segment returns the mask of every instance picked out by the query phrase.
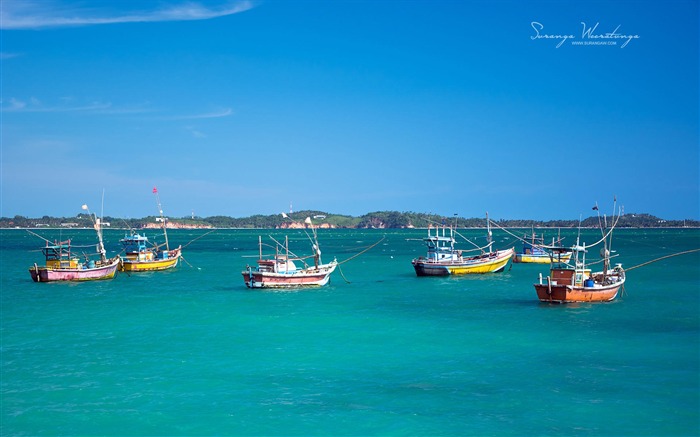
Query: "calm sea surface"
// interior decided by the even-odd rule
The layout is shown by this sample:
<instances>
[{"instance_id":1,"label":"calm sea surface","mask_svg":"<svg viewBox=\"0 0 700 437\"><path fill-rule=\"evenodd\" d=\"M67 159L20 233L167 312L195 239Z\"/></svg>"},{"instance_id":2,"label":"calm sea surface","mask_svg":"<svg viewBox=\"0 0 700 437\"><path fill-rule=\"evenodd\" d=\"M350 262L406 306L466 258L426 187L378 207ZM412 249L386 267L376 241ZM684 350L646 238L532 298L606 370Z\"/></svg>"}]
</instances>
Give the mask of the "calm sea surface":
<instances>
[{"instance_id":1,"label":"calm sea surface","mask_svg":"<svg viewBox=\"0 0 700 437\"><path fill-rule=\"evenodd\" d=\"M466 435L643 436L700 434L700 257L698 253L668 259L629 271L624 294L612 303L556 305L538 303L533 284L549 266L515 264L505 273L464 277L416 278L410 260L425 253L422 230L319 230L324 261L347 259L385 236L385 240L370 251L341 265L327 287L291 292L247 290L240 272L256 260L258 235L285 238L281 230L219 230L191 243L184 251L185 263L173 271L118 276L115 280L75 284L33 284L27 267L42 260L40 239L22 230L1 230L0 234L1 326L0 435ZM625 268L670 254L700 247L700 230L618 230L613 244ZM87 230L44 230L40 233L48 239L73 237L75 244L94 243L94 233ZM169 231L170 244L187 244L205 231ZM304 231L289 231L291 246L301 254L310 251ZM106 243L109 255L119 252L123 231L107 230ZM498 248L521 245L499 229L495 233ZM594 242L601 232L585 230L582 241ZM481 237L484 230L463 230L464 236ZM566 231L565 243L574 244L576 231ZM147 236L163 241L154 230Z\"/></svg>"}]
</instances>

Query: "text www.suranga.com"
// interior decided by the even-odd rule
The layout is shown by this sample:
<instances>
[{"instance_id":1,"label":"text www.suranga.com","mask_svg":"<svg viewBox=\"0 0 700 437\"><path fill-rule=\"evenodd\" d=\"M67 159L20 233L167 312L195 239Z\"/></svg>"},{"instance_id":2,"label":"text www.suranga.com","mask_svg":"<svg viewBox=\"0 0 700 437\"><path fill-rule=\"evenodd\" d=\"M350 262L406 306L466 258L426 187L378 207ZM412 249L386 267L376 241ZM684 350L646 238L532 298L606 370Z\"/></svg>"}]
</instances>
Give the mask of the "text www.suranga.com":
<instances>
[{"instance_id":1,"label":"text www.suranga.com","mask_svg":"<svg viewBox=\"0 0 700 437\"><path fill-rule=\"evenodd\" d=\"M617 41L582 41L578 40L580 41L571 41L571 45L576 46L613 46L617 45Z\"/></svg>"}]
</instances>

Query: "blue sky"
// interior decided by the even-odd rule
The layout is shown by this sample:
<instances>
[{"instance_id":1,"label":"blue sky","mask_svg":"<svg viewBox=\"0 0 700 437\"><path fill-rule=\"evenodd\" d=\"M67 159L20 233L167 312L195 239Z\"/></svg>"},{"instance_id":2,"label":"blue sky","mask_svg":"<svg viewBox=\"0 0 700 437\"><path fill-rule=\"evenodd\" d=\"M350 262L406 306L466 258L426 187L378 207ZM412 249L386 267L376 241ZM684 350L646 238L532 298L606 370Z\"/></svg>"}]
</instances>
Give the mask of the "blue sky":
<instances>
[{"instance_id":1,"label":"blue sky","mask_svg":"<svg viewBox=\"0 0 700 437\"><path fill-rule=\"evenodd\" d=\"M629 213L650 213L666 219L700 218L698 1L320 1L142 1L4 0L0 3L1 119L1 216L74 216L85 202L98 211L104 189L104 215L137 218L157 213L152 188L157 185L165 213L172 217L226 215L237 217L306 209L353 215L382 210L427 212L480 218L487 210L492 218L571 219L589 215L596 201L604 212L611 209L614 195Z\"/></svg>"}]
</instances>

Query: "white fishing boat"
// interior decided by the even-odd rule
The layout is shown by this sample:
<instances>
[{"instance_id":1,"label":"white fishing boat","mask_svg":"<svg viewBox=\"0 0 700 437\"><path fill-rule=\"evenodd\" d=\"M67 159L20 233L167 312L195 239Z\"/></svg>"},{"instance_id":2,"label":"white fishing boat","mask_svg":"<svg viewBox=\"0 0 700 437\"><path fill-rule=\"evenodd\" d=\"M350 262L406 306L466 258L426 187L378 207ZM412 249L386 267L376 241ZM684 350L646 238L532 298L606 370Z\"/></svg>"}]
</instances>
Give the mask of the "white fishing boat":
<instances>
[{"instance_id":1,"label":"white fishing boat","mask_svg":"<svg viewBox=\"0 0 700 437\"><path fill-rule=\"evenodd\" d=\"M331 274L335 271L338 264L336 259L326 264L322 262L316 229L310 218L306 218L305 223L312 231L313 238L312 243L312 255L301 257L294 254L289 248L288 236L282 244L270 236L274 243L274 254L263 254L263 247L262 238L259 236L259 258L256 266L247 266L242 275L246 286L250 288L285 288L308 287L320 287L329 283ZM307 259L313 259L313 264L308 264Z\"/></svg>"}]
</instances>

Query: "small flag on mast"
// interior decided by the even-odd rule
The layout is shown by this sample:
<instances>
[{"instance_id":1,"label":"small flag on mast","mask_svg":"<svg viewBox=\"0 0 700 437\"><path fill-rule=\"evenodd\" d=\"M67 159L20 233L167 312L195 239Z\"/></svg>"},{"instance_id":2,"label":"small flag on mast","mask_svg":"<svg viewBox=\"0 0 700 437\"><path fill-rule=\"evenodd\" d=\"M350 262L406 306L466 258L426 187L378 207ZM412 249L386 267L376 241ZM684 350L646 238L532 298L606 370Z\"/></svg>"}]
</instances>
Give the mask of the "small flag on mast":
<instances>
[{"instance_id":1,"label":"small flag on mast","mask_svg":"<svg viewBox=\"0 0 700 437\"><path fill-rule=\"evenodd\" d=\"M157 194L157 187L154 186L152 192L154 193L152 194Z\"/></svg>"}]
</instances>

